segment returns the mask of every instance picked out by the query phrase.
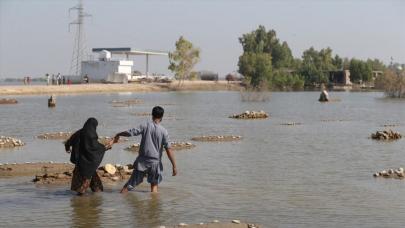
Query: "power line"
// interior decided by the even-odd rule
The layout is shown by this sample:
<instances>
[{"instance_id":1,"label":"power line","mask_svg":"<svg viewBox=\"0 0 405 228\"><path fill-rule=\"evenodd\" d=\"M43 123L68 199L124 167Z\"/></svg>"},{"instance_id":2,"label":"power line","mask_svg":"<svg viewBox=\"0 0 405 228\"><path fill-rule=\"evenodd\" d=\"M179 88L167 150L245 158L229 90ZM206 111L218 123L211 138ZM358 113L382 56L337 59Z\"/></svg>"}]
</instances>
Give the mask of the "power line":
<instances>
[{"instance_id":1,"label":"power line","mask_svg":"<svg viewBox=\"0 0 405 228\"><path fill-rule=\"evenodd\" d=\"M86 17L90 17L91 15L85 12L84 11L82 0L79 0L79 4L69 9L69 15L72 10L77 10L77 18L73 21L69 23L69 32L71 24L76 26L76 31L73 50L70 69L70 74L76 73L74 74L78 77L81 72L81 63L84 57L85 45L84 21L85 16Z\"/></svg>"}]
</instances>

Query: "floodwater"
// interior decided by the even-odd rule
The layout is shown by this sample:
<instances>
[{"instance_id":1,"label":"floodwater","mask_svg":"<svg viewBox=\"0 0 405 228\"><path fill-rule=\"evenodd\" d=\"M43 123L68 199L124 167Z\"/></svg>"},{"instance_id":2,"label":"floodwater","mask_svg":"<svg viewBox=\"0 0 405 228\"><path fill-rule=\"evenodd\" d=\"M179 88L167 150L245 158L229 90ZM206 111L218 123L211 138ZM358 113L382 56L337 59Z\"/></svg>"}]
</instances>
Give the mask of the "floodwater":
<instances>
[{"instance_id":1,"label":"floodwater","mask_svg":"<svg viewBox=\"0 0 405 228\"><path fill-rule=\"evenodd\" d=\"M123 183L106 187L106 192L82 197L75 196L68 190L68 186L50 187L37 187L29 181L32 177L0 179L0 226L12 227L74 226L104 227L111 226L138 227L154 227L160 225L207 222L215 219L226 221L233 219L263 224L267 227L402 227L405 223L405 180L373 178L372 173L384 169L405 166L405 139L392 142L377 142L368 138L371 133L384 128L383 124L399 124L392 129L405 134L405 101L384 99L382 93L361 93L335 92L330 95L342 101L325 104L317 102L319 92L272 93L270 102L241 102L238 92L171 92L167 93L133 93L57 96L57 108L47 109L47 96L18 96L18 105L0 105L0 134L20 138L28 144L20 149L0 150L0 163L47 161L63 162L69 159L60 141L46 141L35 138L39 134L48 132L71 131L79 129L88 117L95 116L99 121L98 135L110 136L137 125L149 118L132 115L136 112L149 112L154 105L162 105L167 112L162 124L168 129L172 141L188 141L192 136L233 134L244 136L242 141L217 143L196 142L196 147L190 150L176 152L179 175L171 178L171 165L164 154L164 176L159 195L149 194L147 184L143 184L135 191L127 195L117 194ZM135 136L130 142L116 145L106 153L104 162L125 164L134 162L136 154L122 150L130 143L140 142ZM247 110L263 110L271 114L271 118L263 120L234 120L226 117ZM128 107L113 107L109 102L115 99L125 99L141 98L145 103ZM303 124L294 126L280 125L289 122L298 122Z\"/></svg>"},{"instance_id":2,"label":"floodwater","mask_svg":"<svg viewBox=\"0 0 405 228\"><path fill-rule=\"evenodd\" d=\"M0 85L2 86L6 85L4 86L20 86L24 85L23 81L7 81L0 79ZM40 81L31 81L30 85L42 85L46 85L46 82ZM28 86L29 86L29 85L25 85Z\"/></svg>"}]
</instances>

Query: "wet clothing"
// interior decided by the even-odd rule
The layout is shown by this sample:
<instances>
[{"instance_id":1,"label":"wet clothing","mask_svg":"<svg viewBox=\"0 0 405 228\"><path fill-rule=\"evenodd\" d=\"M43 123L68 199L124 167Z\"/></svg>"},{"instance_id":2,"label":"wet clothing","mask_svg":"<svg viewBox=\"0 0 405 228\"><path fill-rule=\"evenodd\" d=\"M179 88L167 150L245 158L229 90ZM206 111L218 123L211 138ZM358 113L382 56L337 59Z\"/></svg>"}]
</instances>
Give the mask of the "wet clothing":
<instances>
[{"instance_id":1,"label":"wet clothing","mask_svg":"<svg viewBox=\"0 0 405 228\"><path fill-rule=\"evenodd\" d=\"M142 183L144 178L147 177L147 182L151 184L159 184L162 180L162 174L163 168L161 163L152 163L147 169L143 171L139 171L138 169L134 169L133 173L132 174L126 185L129 191L130 190L131 190L136 186Z\"/></svg>"},{"instance_id":2,"label":"wet clothing","mask_svg":"<svg viewBox=\"0 0 405 228\"><path fill-rule=\"evenodd\" d=\"M67 150L72 147L71 161L75 163L75 167L76 175L73 175L72 182L72 190L78 189L78 183L81 183L82 188L86 189L90 186L91 188L91 183L98 180L101 183L97 174L96 171L100 164L102 160L105 153L106 149L104 145L98 142L98 136L96 132L96 128L98 124L97 120L94 118L89 118L81 129L71 136L69 140L65 144L65 149Z\"/></svg>"},{"instance_id":3,"label":"wet clothing","mask_svg":"<svg viewBox=\"0 0 405 228\"><path fill-rule=\"evenodd\" d=\"M77 167L75 167L73 171L73 173L71 185L71 190L80 193L84 193L90 186L90 189L94 192L104 191L103 190L103 186L100 178L97 173L96 171L91 178L92 179L88 179L82 176L81 175Z\"/></svg>"},{"instance_id":4,"label":"wet clothing","mask_svg":"<svg viewBox=\"0 0 405 228\"><path fill-rule=\"evenodd\" d=\"M164 148L166 149L170 148L168 132L163 126L152 121L150 121L141 125L137 128L133 128L127 131L132 136L136 136L140 135L142 136L139 150L139 154L134 163L134 170L129 180L126 185L130 189L131 189L142 182L144 177L147 176L148 178L148 182L152 184L158 184L162 181L162 176L163 166L161 161L162 153Z\"/></svg>"},{"instance_id":5,"label":"wet clothing","mask_svg":"<svg viewBox=\"0 0 405 228\"><path fill-rule=\"evenodd\" d=\"M105 153L106 149L104 145L98 142L98 136L96 130L98 123L95 118L89 118L89 120L85 123L83 127L80 131L79 156L78 164L79 170L81 175L91 180L91 176L95 173L101 162Z\"/></svg>"}]
</instances>

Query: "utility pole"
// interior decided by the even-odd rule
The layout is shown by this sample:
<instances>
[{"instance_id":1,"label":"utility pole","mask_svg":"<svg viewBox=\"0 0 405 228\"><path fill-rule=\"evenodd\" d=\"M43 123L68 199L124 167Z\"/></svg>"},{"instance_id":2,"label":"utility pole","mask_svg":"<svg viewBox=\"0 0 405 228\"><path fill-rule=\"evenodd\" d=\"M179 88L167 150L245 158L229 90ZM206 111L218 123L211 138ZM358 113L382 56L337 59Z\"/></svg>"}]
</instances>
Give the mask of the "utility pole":
<instances>
[{"instance_id":1,"label":"utility pole","mask_svg":"<svg viewBox=\"0 0 405 228\"><path fill-rule=\"evenodd\" d=\"M75 25L77 26L76 31L75 41L73 49L71 64L70 71L71 75L73 72L78 77L81 73L81 63L84 55L83 53L85 48L86 48L84 44L84 30L83 26L85 17L90 17L91 15L84 12L84 10L82 0L79 0L79 4L69 9L69 15L72 9L73 10L77 10L77 18L69 24L69 30L70 32L70 27L71 25Z\"/></svg>"}]
</instances>

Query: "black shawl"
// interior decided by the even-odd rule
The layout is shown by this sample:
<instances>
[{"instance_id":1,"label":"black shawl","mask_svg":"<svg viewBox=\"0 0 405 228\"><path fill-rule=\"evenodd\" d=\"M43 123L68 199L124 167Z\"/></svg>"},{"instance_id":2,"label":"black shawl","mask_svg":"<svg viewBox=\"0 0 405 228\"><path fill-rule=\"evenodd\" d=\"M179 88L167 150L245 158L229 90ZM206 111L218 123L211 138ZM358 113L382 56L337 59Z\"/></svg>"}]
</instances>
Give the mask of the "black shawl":
<instances>
[{"instance_id":1,"label":"black shawl","mask_svg":"<svg viewBox=\"0 0 405 228\"><path fill-rule=\"evenodd\" d=\"M79 156L80 139L80 135L81 129L77 131L65 142L65 149L68 153L69 150L71 152L70 161L74 164L78 164Z\"/></svg>"},{"instance_id":2,"label":"black shawl","mask_svg":"<svg viewBox=\"0 0 405 228\"><path fill-rule=\"evenodd\" d=\"M82 129L79 130L80 134L79 148L78 159L76 162L76 167L78 167L81 175L86 178L89 179L94 175L102 160L106 149L104 145L98 142L98 136L96 130L98 123L95 118L89 118L84 125Z\"/></svg>"}]
</instances>

